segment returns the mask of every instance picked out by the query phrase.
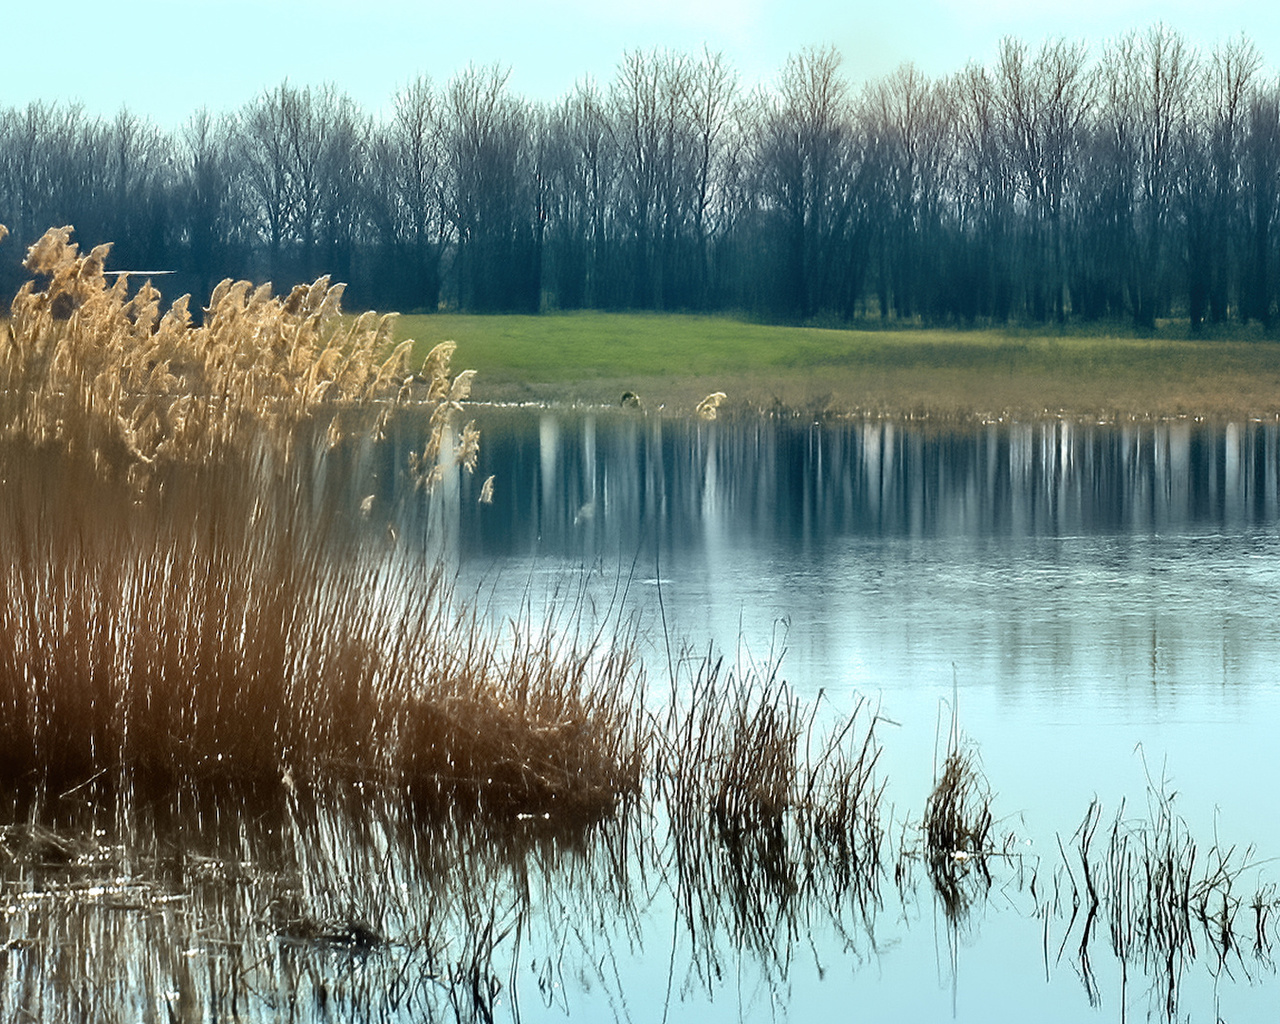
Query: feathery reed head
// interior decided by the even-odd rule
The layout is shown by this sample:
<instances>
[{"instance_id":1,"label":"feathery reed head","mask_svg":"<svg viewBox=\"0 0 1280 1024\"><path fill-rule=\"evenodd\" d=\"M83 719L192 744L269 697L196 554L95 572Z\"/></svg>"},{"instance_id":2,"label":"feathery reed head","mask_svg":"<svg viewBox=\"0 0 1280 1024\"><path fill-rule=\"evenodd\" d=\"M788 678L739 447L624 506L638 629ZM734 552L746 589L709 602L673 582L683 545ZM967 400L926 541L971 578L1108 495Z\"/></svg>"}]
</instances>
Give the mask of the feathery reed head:
<instances>
[{"instance_id":1,"label":"feathery reed head","mask_svg":"<svg viewBox=\"0 0 1280 1024\"><path fill-rule=\"evenodd\" d=\"M706 396L695 408L696 415L703 420L710 421L717 419L719 406L728 398L724 392L715 392Z\"/></svg>"},{"instance_id":2,"label":"feathery reed head","mask_svg":"<svg viewBox=\"0 0 1280 1024\"><path fill-rule=\"evenodd\" d=\"M388 354L396 317L366 313L353 319L340 315L344 285L323 277L279 299L269 286L224 280L213 290L201 327L193 327L185 295L162 314L159 292L146 281L131 298L123 274L109 288L103 271L110 249L104 244L81 256L69 226L50 230L29 249L24 266L49 280L41 287L29 282L13 301L11 327L14 342L0 360L0 382L8 387L0 411L0 427L11 436L91 452L102 469L138 478L156 464L239 459L270 449L276 462L291 457L294 437L305 420L328 417L331 440L350 432L335 417L378 405L386 411L416 398L406 367L414 343L405 340ZM455 345L450 341L433 349L424 366L428 402L440 405L425 481L437 479L434 462L444 444L451 416L470 395L473 375L469 370L450 378L449 364ZM474 467L479 434L472 425L454 442L462 465Z\"/></svg>"}]
</instances>

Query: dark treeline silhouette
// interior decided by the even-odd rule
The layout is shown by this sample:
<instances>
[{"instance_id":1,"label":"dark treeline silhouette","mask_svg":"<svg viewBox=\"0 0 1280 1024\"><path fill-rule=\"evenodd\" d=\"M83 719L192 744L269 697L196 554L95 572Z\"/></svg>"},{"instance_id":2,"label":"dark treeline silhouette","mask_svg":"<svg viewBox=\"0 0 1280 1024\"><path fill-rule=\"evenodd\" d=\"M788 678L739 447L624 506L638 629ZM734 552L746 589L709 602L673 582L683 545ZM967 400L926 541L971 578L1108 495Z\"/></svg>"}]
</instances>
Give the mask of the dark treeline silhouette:
<instances>
[{"instance_id":1,"label":"dark treeline silhouette","mask_svg":"<svg viewBox=\"0 0 1280 1024\"><path fill-rule=\"evenodd\" d=\"M82 244L114 241L114 268L176 270L165 293L191 292L199 303L223 276L291 283L325 274L349 282L348 305L410 310L533 311L551 309L733 310L775 319L853 319L962 324L1130 319L1140 329L1168 316L1186 317L1194 330L1207 322L1274 322L1280 297L1280 85L1244 36L1200 53L1179 35L1159 26L1123 37L1094 56L1080 43L1003 41L993 62L933 81L909 65L858 90L848 86L836 50L808 50L790 58L771 88L746 91L718 53L628 52L608 85L586 81L556 104L538 104L512 95L501 67L471 67L440 88L424 76L403 87L386 117L372 118L337 87L270 87L240 111L194 113L181 130L167 134L128 110L101 120L73 105L40 103L0 111L0 216L15 235L0 251L0 284L10 291L22 280L21 253L48 226L72 223Z\"/></svg>"}]
</instances>

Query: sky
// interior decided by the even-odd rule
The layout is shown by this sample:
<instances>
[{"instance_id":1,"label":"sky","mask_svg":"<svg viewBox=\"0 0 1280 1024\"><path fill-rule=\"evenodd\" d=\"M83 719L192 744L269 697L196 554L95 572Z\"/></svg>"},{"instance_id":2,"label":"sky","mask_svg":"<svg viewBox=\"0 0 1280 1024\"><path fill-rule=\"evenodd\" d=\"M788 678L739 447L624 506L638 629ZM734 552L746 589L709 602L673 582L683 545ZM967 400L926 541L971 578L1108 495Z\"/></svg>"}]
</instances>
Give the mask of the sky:
<instances>
[{"instance_id":1,"label":"sky","mask_svg":"<svg viewBox=\"0 0 1280 1024\"><path fill-rule=\"evenodd\" d=\"M6 0L0 49L0 107L22 106L33 100L82 102L90 113L111 116L123 107L169 130L203 105L215 112L232 111L286 78L297 86L333 82L371 113L387 113L397 90L422 73L442 84L470 64L508 66L510 90L531 100L555 101L586 76L607 84L624 52L660 48L698 53L704 46L724 54L746 87L772 82L788 56L806 47L834 46L844 55L844 72L854 85L884 76L908 60L933 77L949 74L971 61L991 63L1001 38L1012 34L1034 45L1055 35L1087 41L1094 53L1125 32L1163 22L1203 51L1243 31L1258 45L1269 69L1280 67L1280 6L1261 0L889 0L458 0L322 0L274 2L270 0L131 0L119 4L65 0L54 6Z\"/></svg>"}]
</instances>

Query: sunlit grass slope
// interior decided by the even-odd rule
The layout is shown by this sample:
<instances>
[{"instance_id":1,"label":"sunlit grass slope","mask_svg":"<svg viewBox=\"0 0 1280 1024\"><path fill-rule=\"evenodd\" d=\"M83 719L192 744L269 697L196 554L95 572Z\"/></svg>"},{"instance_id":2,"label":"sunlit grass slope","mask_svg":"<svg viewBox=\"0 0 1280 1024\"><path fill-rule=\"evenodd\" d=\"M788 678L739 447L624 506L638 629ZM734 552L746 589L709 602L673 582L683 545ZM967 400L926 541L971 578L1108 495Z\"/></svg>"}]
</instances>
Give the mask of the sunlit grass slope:
<instances>
[{"instance_id":1,"label":"sunlit grass slope","mask_svg":"<svg viewBox=\"0 0 1280 1024\"><path fill-rule=\"evenodd\" d=\"M1266 339L1187 340L1176 326L1148 338L1104 334L1054 334L1017 331L890 330L878 331L763 325L723 317L647 314L576 313L535 316L439 315L401 318L398 337L457 340L478 372L477 399L617 402L625 391L635 391L649 407L689 408L711 389L727 390L733 404L757 408L784 406L849 413L949 419L1068 416L1128 419L1172 416L1239 417L1280 415L1280 344Z\"/></svg>"}]
</instances>

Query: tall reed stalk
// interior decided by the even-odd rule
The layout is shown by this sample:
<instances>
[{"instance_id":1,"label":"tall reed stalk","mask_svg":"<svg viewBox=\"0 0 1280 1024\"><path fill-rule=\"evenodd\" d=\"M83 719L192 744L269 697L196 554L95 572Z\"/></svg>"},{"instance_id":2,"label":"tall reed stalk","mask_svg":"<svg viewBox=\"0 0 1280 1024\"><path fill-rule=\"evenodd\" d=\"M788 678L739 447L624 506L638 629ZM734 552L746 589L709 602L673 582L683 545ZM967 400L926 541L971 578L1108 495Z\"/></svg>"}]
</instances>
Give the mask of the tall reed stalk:
<instances>
[{"instance_id":1,"label":"tall reed stalk","mask_svg":"<svg viewBox=\"0 0 1280 1024\"><path fill-rule=\"evenodd\" d=\"M456 465L473 468L479 432L455 424L471 386L471 372L450 373L451 342L435 347L418 373L406 369L412 342L390 348L391 316L340 316L341 287L324 279L280 297L245 282L219 284L199 327L192 323L184 296L161 316L158 295L147 282L131 297L124 278L106 284L106 246L81 256L66 228L47 233L28 253L26 266L36 277L19 291L0 337L0 563L0 772L67 788L105 771L138 784L221 777L277 786L312 779L374 779L407 784L421 795L519 810L593 816L638 786L641 742L630 697L638 679L629 648L506 642L455 601L436 563L353 528L360 514L334 482L334 450L360 437L379 437L398 408L424 407L427 431L405 472L429 489Z\"/></svg>"}]
</instances>

